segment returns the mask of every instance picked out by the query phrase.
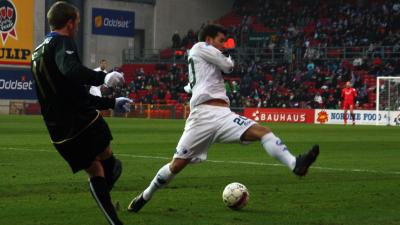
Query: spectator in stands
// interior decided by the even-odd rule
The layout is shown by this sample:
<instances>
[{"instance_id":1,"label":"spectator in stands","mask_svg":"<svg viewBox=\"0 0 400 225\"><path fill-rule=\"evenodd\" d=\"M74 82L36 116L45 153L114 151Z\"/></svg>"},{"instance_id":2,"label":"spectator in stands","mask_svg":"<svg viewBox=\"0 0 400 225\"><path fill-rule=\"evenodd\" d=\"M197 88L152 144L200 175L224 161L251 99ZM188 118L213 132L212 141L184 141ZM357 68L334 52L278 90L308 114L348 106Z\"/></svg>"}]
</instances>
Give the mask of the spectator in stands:
<instances>
[{"instance_id":1,"label":"spectator in stands","mask_svg":"<svg viewBox=\"0 0 400 225\"><path fill-rule=\"evenodd\" d=\"M106 59L101 59L99 63L99 67L98 67L93 70L98 71L104 71L102 72L107 73L107 68L108 64Z\"/></svg>"},{"instance_id":2,"label":"spectator in stands","mask_svg":"<svg viewBox=\"0 0 400 225\"><path fill-rule=\"evenodd\" d=\"M315 105L314 103L313 108L324 108L322 96L321 96L320 92L317 92L314 98L314 101Z\"/></svg>"},{"instance_id":3,"label":"spectator in stands","mask_svg":"<svg viewBox=\"0 0 400 225\"><path fill-rule=\"evenodd\" d=\"M312 107L316 91L321 91L322 101L326 104L331 94L335 100L340 98L336 90L344 81L351 80L356 89L360 89L366 77L359 74L367 73L386 76L400 73L400 63L387 61L388 57L396 57L396 49L400 50L400 23L395 22L400 19L399 4L394 1L385 2L382 6L367 5L361 6L349 0L345 0L342 4L318 0L310 2L287 1L279 2L269 0L265 1L251 0L246 1L236 0L234 10L239 18L239 24L231 24L228 32L238 40L247 41L249 32L258 32L258 25L264 26L271 34L268 40L270 48L263 51L276 54L272 59L260 52L252 52L248 49L243 51L234 73L241 80L235 85L232 81L230 99L234 99L239 107L249 103L245 98L235 98L233 93L254 97L256 92L262 101L275 106L281 105L303 107ZM178 98L183 86L182 76L187 80L187 70L181 71L173 67L170 72L174 75L165 72L166 77L140 79L142 89L150 84L155 88L157 84L169 87L174 94L172 99ZM313 63L305 63L303 58L296 58L289 64L280 65L283 58L279 53L290 55L289 49L298 49L299 53L307 55L306 60ZM183 41L184 47L190 47L196 40L196 32L189 30ZM271 85L282 87L273 91L281 92L271 96L279 98L270 100L266 98L267 91L272 91ZM382 61L379 66L375 65L371 57L378 58ZM303 82L310 82L307 86L303 88ZM383 45L394 46L389 48L382 48ZM249 101L254 106L259 102ZM369 48L369 53L366 54L365 48ZM285 90L290 90L293 95L289 94ZM333 50L329 47L339 47ZM298 56L297 52L290 52Z\"/></svg>"},{"instance_id":4,"label":"spectator in stands","mask_svg":"<svg viewBox=\"0 0 400 225\"><path fill-rule=\"evenodd\" d=\"M229 81L225 80L224 82L227 96L230 96L232 92L231 87Z\"/></svg>"},{"instance_id":5,"label":"spectator in stands","mask_svg":"<svg viewBox=\"0 0 400 225\"><path fill-rule=\"evenodd\" d=\"M181 38L178 32L179 31L175 31L172 37L172 48L177 49L181 47Z\"/></svg>"},{"instance_id":6,"label":"spectator in stands","mask_svg":"<svg viewBox=\"0 0 400 225\"><path fill-rule=\"evenodd\" d=\"M325 107L327 109L336 109L338 108L337 103L337 102L333 96L334 95L329 95L329 96L326 102Z\"/></svg>"}]
</instances>

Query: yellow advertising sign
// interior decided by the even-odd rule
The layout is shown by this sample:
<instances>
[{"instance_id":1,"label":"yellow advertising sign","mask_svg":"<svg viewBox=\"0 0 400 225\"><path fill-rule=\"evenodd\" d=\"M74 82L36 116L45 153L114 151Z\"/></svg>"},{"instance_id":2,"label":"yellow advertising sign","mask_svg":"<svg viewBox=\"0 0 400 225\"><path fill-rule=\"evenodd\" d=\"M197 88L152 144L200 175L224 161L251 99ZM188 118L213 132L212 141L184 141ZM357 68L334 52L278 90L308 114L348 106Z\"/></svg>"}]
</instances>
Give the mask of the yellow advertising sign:
<instances>
[{"instance_id":1,"label":"yellow advertising sign","mask_svg":"<svg viewBox=\"0 0 400 225\"><path fill-rule=\"evenodd\" d=\"M0 65L4 64L11 65L29 65L33 46L33 26L34 16L33 18L34 10L34 0L0 0Z\"/></svg>"}]
</instances>

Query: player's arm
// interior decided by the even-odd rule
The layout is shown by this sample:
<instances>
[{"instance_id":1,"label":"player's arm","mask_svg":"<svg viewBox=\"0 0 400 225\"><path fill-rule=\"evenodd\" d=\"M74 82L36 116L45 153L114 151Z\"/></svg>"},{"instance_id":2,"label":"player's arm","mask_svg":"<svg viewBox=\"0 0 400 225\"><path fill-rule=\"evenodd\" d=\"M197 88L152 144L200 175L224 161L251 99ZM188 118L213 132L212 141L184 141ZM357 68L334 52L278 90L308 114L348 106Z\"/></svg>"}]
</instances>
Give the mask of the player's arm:
<instances>
[{"instance_id":1,"label":"player's arm","mask_svg":"<svg viewBox=\"0 0 400 225\"><path fill-rule=\"evenodd\" d=\"M95 109L102 110L111 109L115 108L115 102L116 102L115 98L111 98L103 97L96 96L89 94L89 100L93 106L94 105L97 108Z\"/></svg>"},{"instance_id":2,"label":"player's arm","mask_svg":"<svg viewBox=\"0 0 400 225\"><path fill-rule=\"evenodd\" d=\"M199 48L199 49L198 53L200 57L204 59L206 61L219 67L223 72L228 73L232 72L234 67L234 63L230 56L228 57L224 56L221 51L214 47L210 45L205 46L207 47Z\"/></svg>"},{"instance_id":3,"label":"player's arm","mask_svg":"<svg viewBox=\"0 0 400 225\"><path fill-rule=\"evenodd\" d=\"M353 87L353 92L354 98L357 97L358 93L357 95L357 90L354 88Z\"/></svg>"},{"instance_id":4,"label":"player's arm","mask_svg":"<svg viewBox=\"0 0 400 225\"><path fill-rule=\"evenodd\" d=\"M121 113L125 113L130 112L131 108L131 105L133 101L130 99L125 97L111 98L95 96L88 94L88 98L91 104L95 106L95 108L99 110L114 109L116 112Z\"/></svg>"},{"instance_id":5,"label":"player's arm","mask_svg":"<svg viewBox=\"0 0 400 225\"><path fill-rule=\"evenodd\" d=\"M103 71L94 71L82 65L79 59L75 45L72 41L72 39L66 38L62 38L62 40L56 45L55 60L58 68L61 73L65 76L79 83L89 85L96 86L100 85L104 83L104 79L106 75Z\"/></svg>"}]
</instances>

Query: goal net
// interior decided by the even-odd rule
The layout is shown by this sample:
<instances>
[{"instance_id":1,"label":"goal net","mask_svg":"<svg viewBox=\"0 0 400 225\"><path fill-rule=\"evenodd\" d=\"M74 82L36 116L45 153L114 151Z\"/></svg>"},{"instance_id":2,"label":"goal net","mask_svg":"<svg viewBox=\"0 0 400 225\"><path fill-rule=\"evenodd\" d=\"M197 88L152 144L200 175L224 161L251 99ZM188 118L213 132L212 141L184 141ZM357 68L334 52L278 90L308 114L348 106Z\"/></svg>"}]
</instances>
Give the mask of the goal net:
<instances>
[{"instance_id":1,"label":"goal net","mask_svg":"<svg viewBox=\"0 0 400 225\"><path fill-rule=\"evenodd\" d=\"M376 90L376 125L385 125L400 126L400 76L398 77L377 77Z\"/></svg>"}]
</instances>

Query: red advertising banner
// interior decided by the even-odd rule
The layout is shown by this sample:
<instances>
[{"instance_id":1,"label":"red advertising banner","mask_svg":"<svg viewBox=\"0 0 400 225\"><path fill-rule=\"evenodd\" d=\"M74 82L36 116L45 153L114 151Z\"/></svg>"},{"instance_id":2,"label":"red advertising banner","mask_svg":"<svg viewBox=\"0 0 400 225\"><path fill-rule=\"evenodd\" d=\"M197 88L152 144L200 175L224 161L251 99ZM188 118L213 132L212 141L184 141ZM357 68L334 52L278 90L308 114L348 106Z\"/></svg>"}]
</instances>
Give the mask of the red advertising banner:
<instances>
[{"instance_id":1,"label":"red advertising banner","mask_svg":"<svg viewBox=\"0 0 400 225\"><path fill-rule=\"evenodd\" d=\"M314 119L315 111L314 109L297 109L275 108L244 108L244 116L248 118L252 119L258 122L277 122L298 123L314 123Z\"/></svg>"}]
</instances>

